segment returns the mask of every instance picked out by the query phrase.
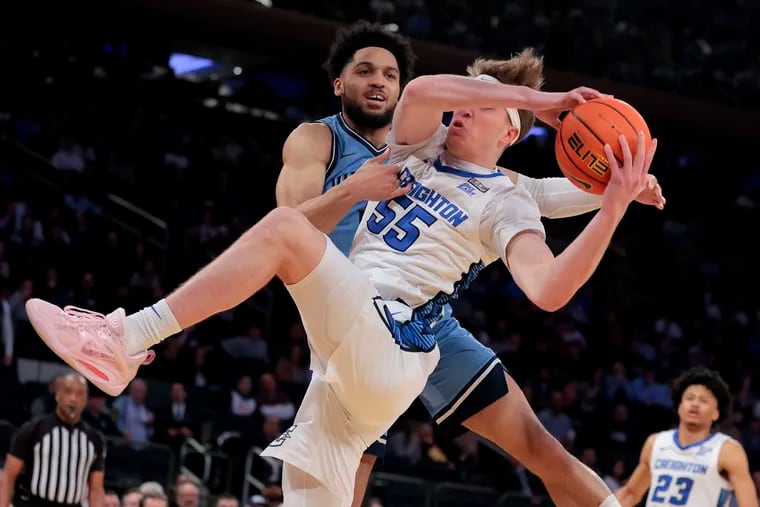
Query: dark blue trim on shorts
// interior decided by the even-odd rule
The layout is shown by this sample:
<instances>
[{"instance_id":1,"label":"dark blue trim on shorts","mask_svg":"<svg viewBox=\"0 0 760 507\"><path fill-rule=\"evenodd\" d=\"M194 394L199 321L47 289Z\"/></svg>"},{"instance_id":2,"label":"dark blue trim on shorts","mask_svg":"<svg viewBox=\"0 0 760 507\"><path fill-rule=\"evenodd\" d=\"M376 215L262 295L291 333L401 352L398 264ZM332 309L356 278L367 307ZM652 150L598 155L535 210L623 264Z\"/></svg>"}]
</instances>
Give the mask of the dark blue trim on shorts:
<instances>
[{"instance_id":1,"label":"dark blue trim on shorts","mask_svg":"<svg viewBox=\"0 0 760 507\"><path fill-rule=\"evenodd\" d=\"M481 411L508 394L508 387L505 376L507 370L500 361L496 366L492 366L494 360L499 361L495 354L462 389L452 402L433 417L433 422L449 437L454 438L470 431L462 425L464 421ZM467 397L462 400L462 396L489 367L493 368L481 381ZM453 406L461 401L456 410L438 424L435 422Z\"/></svg>"},{"instance_id":2,"label":"dark blue trim on shorts","mask_svg":"<svg viewBox=\"0 0 760 507\"><path fill-rule=\"evenodd\" d=\"M366 450L364 454L372 455L376 457L379 462L383 462L386 451L387 444L387 434L385 434L377 441L376 441Z\"/></svg>"}]
</instances>

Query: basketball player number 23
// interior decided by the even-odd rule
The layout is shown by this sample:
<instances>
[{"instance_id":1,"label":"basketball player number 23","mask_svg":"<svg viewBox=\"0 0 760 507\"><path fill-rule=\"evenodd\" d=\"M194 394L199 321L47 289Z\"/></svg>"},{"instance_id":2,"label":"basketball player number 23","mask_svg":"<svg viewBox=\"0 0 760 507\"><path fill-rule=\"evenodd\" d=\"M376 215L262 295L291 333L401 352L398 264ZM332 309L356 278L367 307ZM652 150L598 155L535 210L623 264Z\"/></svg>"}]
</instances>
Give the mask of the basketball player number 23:
<instances>
[{"instance_id":1,"label":"basketball player number 23","mask_svg":"<svg viewBox=\"0 0 760 507\"><path fill-rule=\"evenodd\" d=\"M651 498L652 502L661 503L667 503L671 505L681 506L685 505L687 501L694 482L692 478L683 477L675 478L674 484L676 488L675 494L668 497L666 494L669 490L674 478L669 475L662 475L658 477L657 483Z\"/></svg>"},{"instance_id":2,"label":"basketball player number 23","mask_svg":"<svg viewBox=\"0 0 760 507\"><path fill-rule=\"evenodd\" d=\"M381 201L376 206L368 220L367 227L369 231L382 237L386 244L397 251L404 252L416 241L420 234L418 223L430 226L437 221L436 217L419 205L413 205L413 201L408 196L401 196L389 201ZM403 207L404 213L397 219L397 213L389 206L392 201Z\"/></svg>"}]
</instances>

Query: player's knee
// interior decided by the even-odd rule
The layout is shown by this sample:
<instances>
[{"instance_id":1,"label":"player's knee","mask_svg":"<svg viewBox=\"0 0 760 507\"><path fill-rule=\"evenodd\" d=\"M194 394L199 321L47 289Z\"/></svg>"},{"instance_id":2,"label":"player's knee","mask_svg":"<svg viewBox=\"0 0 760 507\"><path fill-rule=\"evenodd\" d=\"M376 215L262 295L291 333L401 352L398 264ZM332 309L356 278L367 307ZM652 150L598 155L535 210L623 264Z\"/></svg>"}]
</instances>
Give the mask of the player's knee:
<instances>
[{"instance_id":1,"label":"player's knee","mask_svg":"<svg viewBox=\"0 0 760 507\"><path fill-rule=\"evenodd\" d=\"M267 214L259 223L259 227L262 231L264 240L269 242L280 249L291 249L294 245L297 246L299 238L303 238L305 231L313 229L308 220L301 212L294 208L286 207L278 207Z\"/></svg>"}]
</instances>

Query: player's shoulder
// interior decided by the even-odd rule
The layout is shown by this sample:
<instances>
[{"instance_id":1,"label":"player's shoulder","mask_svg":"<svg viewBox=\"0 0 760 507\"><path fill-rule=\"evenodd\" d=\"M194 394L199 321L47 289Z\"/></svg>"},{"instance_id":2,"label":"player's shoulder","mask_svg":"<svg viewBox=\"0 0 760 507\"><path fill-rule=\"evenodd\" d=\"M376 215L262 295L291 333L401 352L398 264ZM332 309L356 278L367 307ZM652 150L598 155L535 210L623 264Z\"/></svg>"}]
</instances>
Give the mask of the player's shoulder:
<instances>
[{"instance_id":1,"label":"player's shoulder","mask_svg":"<svg viewBox=\"0 0 760 507\"><path fill-rule=\"evenodd\" d=\"M721 447L721 453L725 452L730 453L745 453L744 447L740 441L736 439L731 436L724 433L718 433L720 439L719 443Z\"/></svg>"},{"instance_id":2,"label":"player's shoulder","mask_svg":"<svg viewBox=\"0 0 760 507\"><path fill-rule=\"evenodd\" d=\"M675 433L675 429L667 429L665 430L657 431L650 434L647 439L645 443L654 443L659 440L659 441L663 442L667 441L671 443L675 442L674 437Z\"/></svg>"},{"instance_id":3,"label":"player's shoulder","mask_svg":"<svg viewBox=\"0 0 760 507\"><path fill-rule=\"evenodd\" d=\"M651 457L652 453L664 451L670 448L665 443L670 437L673 432L672 430L665 430L652 433L647 437L642 448L642 457L645 458Z\"/></svg>"},{"instance_id":4,"label":"player's shoulder","mask_svg":"<svg viewBox=\"0 0 760 507\"><path fill-rule=\"evenodd\" d=\"M472 184L474 180L489 191L484 196L488 199L491 206L502 207L510 207L517 206L528 211L535 211L540 216L538 206L535 200L528 190L522 185L516 185L504 174L499 172L499 177L495 177L486 179L478 178L474 178L469 181Z\"/></svg>"},{"instance_id":5,"label":"player's shoulder","mask_svg":"<svg viewBox=\"0 0 760 507\"><path fill-rule=\"evenodd\" d=\"M326 141L330 142L332 138L332 130L329 125L321 121L316 122L306 122L299 124L296 128L292 130L288 138L289 142L292 138L292 140L303 142L322 142Z\"/></svg>"},{"instance_id":6,"label":"player's shoulder","mask_svg":"<svg viewBox=\"0 0 760 507\"><path fill-rule=\"evenodd\" d=\"M285 158L295 158L300 159L304 157L325 159L329 158L332 153L333 134L331 129L325 123L300 123L288 136L283 147L283 153Z\"/></svg>"}]
</instances>

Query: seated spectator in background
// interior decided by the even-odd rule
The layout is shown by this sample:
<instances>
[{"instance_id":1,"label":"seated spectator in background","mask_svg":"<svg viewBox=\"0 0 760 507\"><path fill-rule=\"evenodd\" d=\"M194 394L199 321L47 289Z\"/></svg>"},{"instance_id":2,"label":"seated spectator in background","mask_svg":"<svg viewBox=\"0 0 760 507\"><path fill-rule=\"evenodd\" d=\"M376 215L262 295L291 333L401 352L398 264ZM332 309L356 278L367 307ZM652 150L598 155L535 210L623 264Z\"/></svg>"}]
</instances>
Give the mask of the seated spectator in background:
<instances>
[{"instance_id":1,"label":"seated spectator in background","mask_svg":"<svg viewBox=\"0 0 760 507\"><path fill-rule=\"evenodd\" d=\"M601 472L598 466L598 456L596 451L594 448L586 447L581 453L579 457L580 461L601 477Z\"/></svg>"},{"instance_id":2,"label":"seated spectator in background","mask_svg":"<svg viewBox=\"0 0 760 507\"><path fill-rule=\"evenodd\" d=\"M257 402L252 395L252 381L251 377L247 375L242 375L238 381L235 388L231 392L231 398L230 411L232 415L242 417L250 417L256 412Z\"/></svg>"},{"instance_id":3,"label":"seated spectator in background","mask_svg":"<svg viewBox=\"0 0 760 507\"><path fill-rule=\"evenodd\" d=\"M86 164L83 150L76 140L69 136L61 137L59 150L53 155L50 162L56 168L63 171L72 171L78 173L83 173Z\"/></svg>"},{"instance_id":4,"label":"seated spectator in background","mask_svg":"<svg viewBox=\"0 0 760 507\"><path fill-rule=\"evenodd\" d=\"M174 506L179 507L198 507L200 502L200 490L197 484L193 481L189 479L186 479L181 481L177 481L175 488L174 502Z\"/></svg>"},{"instance_id":5,"label":"seated spectator in background","mask_svg":"<svg viewBox=\"0 0 760 507\"><path fill-rule=\"evenodd\" d=\"M138 489L141 495L166 495L165 491L162 485L155 481L149 481L142 483Z\"/></svg>"},{"instance_id":6,"label":"seated spectator in background","mask_svg":"<svg viewBox=\"0 0 760 507\"><path fill-rule=\"evenodd\" d=\"M106 436L117 437L125 437L124 433L119 430L106 405L106 397L104 393L94 388L93 387L87 403L86 408L82 415L82 420L99 430Z\"/></svg>"},{"instance_id":7,"label":"seated spectator in background","mask_svg":"<svg viewBox=\"0 0 760 507\"><path fill-rule=\"evenodd\" d=\"M225 339L221 342L221 346L226 353L233 358L238 359L250 359L259 360L265 363L269 361L269 355L268 344L262 333L261 327L257 325L252 325L247 330L246 335L240 335Z\"/></svg>"},{"instance_id":8,"label":"seated spectator in background","mask_svg":"<svg viewBox=\"0 0 760 507\"><path fill-rule=\"evenodd\" d=\"M277 382L273 374L266 373L261 376L259 384L259 392L256 399L258 404L260 414L265 417L275 416L284 421L292 419L295 414L295 406L291 400L282 391L278 390Z\"/></svg>"},{"instance_id":9,"label":"seated spectator in background","mask_svg":"<svg viewBox=\"0 0 760 507\"><path fill-rule=\"evenodd\" d=\"M199 429L199 421L197 412L193 406L187 403L187 394L184 385L180 383L173 383L170 388L170 405L156 411L156 429L154 438L156 442L168 445L178 454L181 446L185 439L197 436Z\"/></svg>"},{"instance_id":10,"label":"seated spectator in background","mask_svg":"<svg viewBox=\"0 0 760 507\"><path fill-rule=\"evenodd\" d=\"M303 354L303 348L298 345L291 345L290 349L290 355L286 357L281 357L277 363L276 369L277 381L301 384L308 384L311 378L311 372L308 368L308 357Z\"/></svg>"},{"instance_id":11,"label":"seated spectator in background","mask_svg":"<svg viewBox=\"0 0 760 507\"><path fill-rule=\"evenodd\" d=\"M168 507L169 505L168 499L166 495L154 493L150 493L142 495L140 502L139 507Z\"/></svg>"},{"instance_id":12,"label":"seated spectator in background","mask_svg":"<svg viewBox=\"0 0 760 507\"><path fill-rule=\"evenodd\" d=\"M637 441L634 427L630 420L628 406L621 403L615 406L613 412L612 421L607 432L603 447L607 452L611 452L619 454L634 453Z\"/></svg>"},{"instance_id":13,"label":"seated spectator in background","mask_svg":"<svg viewBox=\"0 0 760 507\"><path fill-rule=\"evenodd\" d=\"M13 358L15 337L15 328L12 315L11 307L8 300L9 296L8 290L0 279L0 345L2 353L2 364L5 368L11 366ZM0 253L0 261L2 260L1 251ZM0 247L3 245L0 241Z\"/></svg>"},{"instance_id":14,"label":"seated spectator in background","mask_svg":"<svg viewBox=\"0 0 760 507\"><path fill-rule=\"evenodd\" d=\"M119 430L129 439L136 442L148 442L153 433L154 415L145 405L145 401L147 394L147 384L142 379L136 378L131 383L129 387L129 394L118 397L113 404L113 409Z\"/></svg>"},{"instance_id":15,"label":"seated spectator in background","mask_svg":"<svg viewBox=\"0 0 760 507\"><path fill-rule=\"evenodd\" d=\"M622 362L618 361L613 364L611 373L605 378L605 391L606 399L615 402L626 402L631 400L632 396L631 382L627 379L625 366Z\"/></svg>"},{"instance_id":16,"label":"seated spectator in background","mask_svg":"<svg viewBox=\"0 0 760 507\"><path fill-rule=\"evenodd\" d=\"M119 498L117 494L112 490L106 490L104 496L103 503L103 507L121 507L121 503Z\"/></svg>"},{"instance_id":17,"label":"seated spectator in background","mask_svg":"<svg viewBox=\"0 0 760 507\"><path fill-rule=\"evenodd\" d=\"M128 490L123 494L122 499L122 507L140 507L140 503L142 498L142 494L138 488L133 488Z\"/></svg>"},{"instance_id":18,"label":"seated spectator in background","mask_svg":"<svg viewBox=\"0 0 760 507\"><path fill-rule=\"evenodd\" d=\"M195 351L185 346L186 334L179 334L168 339L155 349L157 357L155 361L145 367L140 371L147 377L171 383L174 382L180 382L184 384L191 384L196 373L195 364Z\"/></svg>"},{"instance_id":19,"label":"seated spectator in background","mask_svg":"<svg viewBox=\"0 0 760 507\"><path fill-rule=\"evenodd\" d=\"M551 396L550 403L550 407L543 410L538 413L538 417L541 422L552 435L552 436L565 445L572 441L574 435L574 431L571 419L564 411L564 397L562 391L554 391Z\"/></svg>"},{"instance_id":20,"label":"seated spectator in background","mask_svg":"<svg viewBox=\"0 0 760 507\"><path fill-rule=\"evenodd\" d=\"M275 416L270 416L265 418L261 428L261 433L256 438L254 444L262 449L266 448L269 444L281 435L282 431L281 422L279 418Z\"/></svg>"},{"instance_id":21,"label":"seated spectator in background","mask_svg":"<svg viewBox=\"0 0 760 507\"><path fill-rule=\"evenodd\" d=\"M648 365L642 374L631 381L631 387L632 401L647 406L659 407L671 410L672 405L671 394L669 387L662 383L656 381L656 375L654 367Z\"/></svg>"},{"instance_id":22,"label":"seated spectator in background","mask_svg":"<svg viewBox=\"0 0 760 507\"><path fill-rule=\"evenodd\" d=\"M455 469L455 466L436 440L432 425L428 423L423 423L417 429L421 446L421 455L419 465L437 468Z\"/></svg>"},{"instance_id":23,"label":"seated spectator in background","mask_svg":"<svg viewBox=\"0 0 760 507\"><path fill-rule=\"evenodd\" d=\"M216 497L215 507L240 507L239 501L236 497L229 493L224 493Z\"/></svg>"},{"instance_id":24,"label":"seated spectator in background","mask_svg":"<svg viewBox=\"0 0 760 507\"><path fill-rule=\"evenodd\" d=\"M621 458L615 460L612 466L611 473L604 474L603 479L611 491L617 491L624 483L628 474L626 470L625 460Z\"/></svg>"}]
</instances>

